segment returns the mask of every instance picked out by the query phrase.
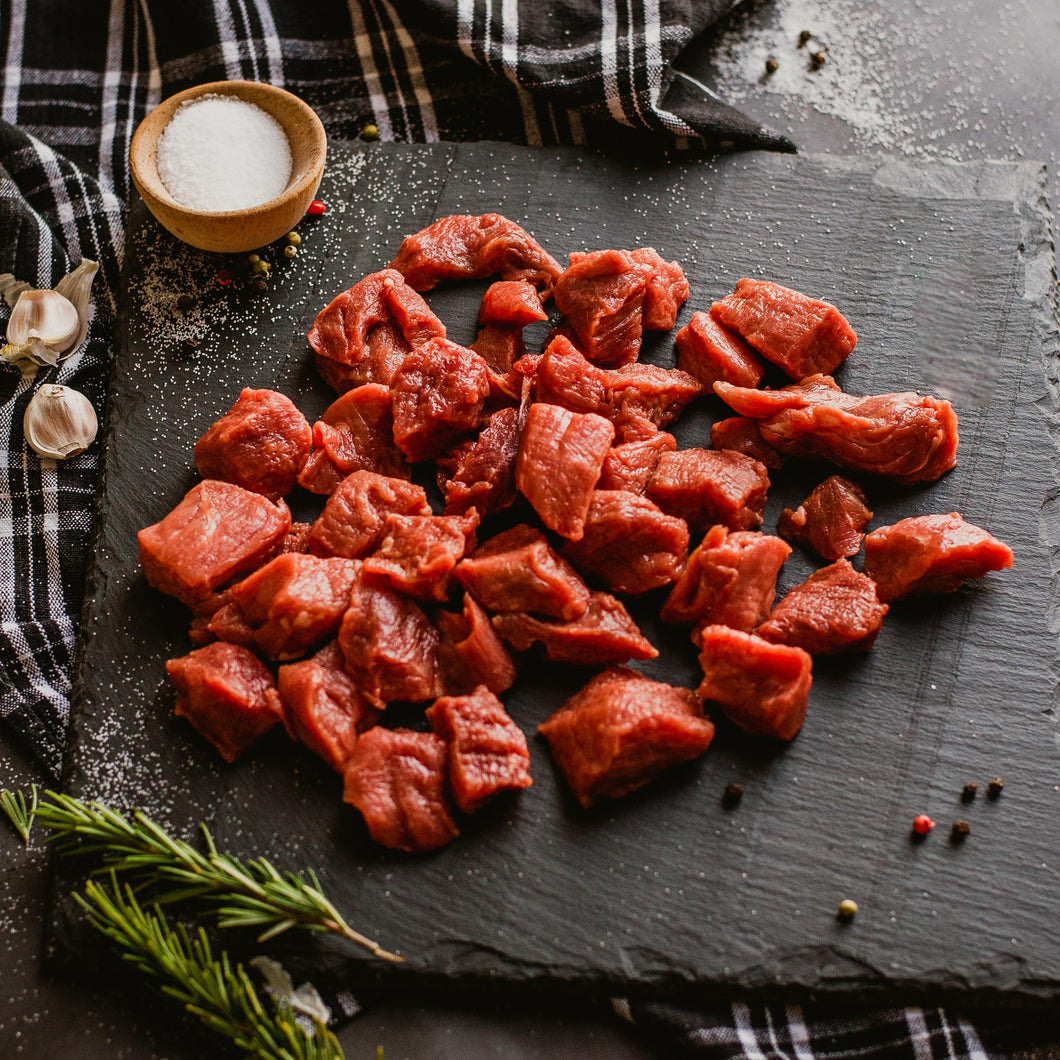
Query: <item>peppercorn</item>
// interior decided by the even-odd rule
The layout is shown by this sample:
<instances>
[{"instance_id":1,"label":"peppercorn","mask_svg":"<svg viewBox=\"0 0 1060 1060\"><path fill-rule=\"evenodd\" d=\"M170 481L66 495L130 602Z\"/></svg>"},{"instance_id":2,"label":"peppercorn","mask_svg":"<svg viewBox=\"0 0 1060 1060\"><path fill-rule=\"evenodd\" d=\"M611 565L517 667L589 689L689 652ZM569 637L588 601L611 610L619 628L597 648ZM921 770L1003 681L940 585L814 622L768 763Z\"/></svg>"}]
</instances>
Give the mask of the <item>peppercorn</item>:
<instances>
[{"instance_id":1,"label":"peppercorn","mask_svg":"<svg viewBox=\"0 0 1060 1060\"><path fill-rule=\"evenodd\" d=\"M842 923L848 923L855 917L858 911L858 906L856 902L850 899L844 899L839 904L837 910L837 919Z\"/></svg>"},{"instance_id":2,"label":"peppercorn","mask_svg":"<svg viewBox=\"0 0 1060 1060\"><path fill-rule=\"evenodd\" d=\"M255 265L261 260L259 254L253 253L248 256L248 261L251 265Z\"/></svg>"},{"instance_id":3,"label":"peppercorn","mask_svg":"<svg viewBox=\"0 0 1060 1060\"><path fill-rule=\"evenodd\" d=\"M823 51L817 51L811 54L811 64L813 68L818 69L824 65L826 60L825 55Z\"/></svg>"},{"instance_id":4,"label":"peppercorn","mask_svg":"<svg viewBox=\"0 0 1060 1060\"><path fill-rule=\"evenodd\" d=\"M802 48L813 36L812 32L804 29L799 34L797 47Z\"/></svg>"},{"instance_id":5,"label":"peppercorn","mask_svg":"<svg viewBox=\"0 0 1060 1060\"><path fill-rule=\"evenodd\" d=\"M291 245L296 247L300 245L302 241L301 235L296 231L291 231L286 236L286 242Z\"/></svg>"},{"instance_id":6,"label":"peppercorn","mask_svg":"<svg viewBox=\"0 0 1060 1060\"><path fill-rule=\"evenodd\" d=\"M326 211L326 205L323 201L318 199L311 202L308 207L307 212L309 216L316 217L323 215Z\"/></svg>"},{"instance_id":7,"label":"peppercorn","mask_svg":"<svg viewBox=\"0 0 1060 1060\"><path fill-rule=\"evenodd\" d=\"M363 128L361 132L361 138L366 141L375 141L379 139L380 133L377 125L373 123L368 123Z\"/></svg>"},{"instance_id":8,"label":"peppercorn","mask_svg":"<svg viewBox=\"0 0 1060 1060\"><path fill-rule=\"evenodd\" d=\"M268 291L268 284L267 277L263 274L256 274L251 276L249 282L251 286L260 291Z\"/></svg>"},{"instance_id":9,"label":"peppercorn","mask_svg":"<svg viewBox=\"0 0 1060 1060\"><path fill-rule=\"evenodd\" d=\"M769 56L765 62L765 66L766 74L769 75L773 74L778 69L779 65L778 61L774 56Z\"/></svg>"},{"instance_id":10,"label":"peppercorn","mask_svg":"<svg viewBox=\"0 0 1060 1060\"><path fill-rule=\"evenodd\" d=\"M1004 781L1000 778L995 778L989 782L987 790L987 796L992 800L997 800L1004 789Z\"/></svg>"},{"instance_id":11,"label":"peppercorn","mask_svg":"<svg viewBox=\"0 0 1060 1060\"><path fill-rule=\"evenodd\" d=\"M961 802L968 803L974 800L978 790L978 784L975 782L969 782L964 785L961 792Z\"/></svg>"},{"instance_id":12,"label":"peppercorn","mask_svg":"<svg viewBox=\"0 0 1060 1060\"><path fill-rule=\"evenodd\" d=\"M970 825L965 819L958 819L953 822L951 830L950 837L951 843L962 843L970 833Z\"/></svg>"},{"instance_id":13,"label":"peppercorn","mask_svg":"<svg viewBox=\"0 0 1060 1060\"><path fill-rule=\"evenodd\" d=\"M252 272L257 275L260 275L267 279L271 270L271 266L270 263L260 258L252 264Z\"/></svg>"},{"instance_id":14,"label":"peppercorn","mask_svg":"<svg viewBox=\"0 0 1060 1060\"><path fill-rule=\"evenodd\" d=\"M743 794L743 788L741 784L737 782L733 782L728 784L724 790L722 801L724 806L729 807L734 807L741 801Z\"/></svg>"},{"instance_id":15,"label":"peppercorn","mask_svg":"<svg viewBox=\"0 0 1060 1060\"><path fill-rule=\"evenodd\" d=\"M221 268L216 275L216 281L219 286L227 286L231 285L233 281L231 271L226 268Z\"/></svg>"},{"instance_id":16,"label":"peppercorn","mask_svg":"<svg viewBox=\"0 0 1060 1060\"><path fill-rule=\"evenodd\" d=\"M188 337L183 340L182 345L185 351L190 352L195 350L199 344L197 339L193 337Z\"/></svg>"},{"instance_id":17,"label":"peppercorn","mask_svg":"<svg viewBox=\"0 0 1060 1060\"><path fill-rule=\"evenodd\" d=\"M926 836L936 825L935 821L925 814L920 814L914 818L912 826L912 831L915 837L922 838Z\"/></svg>"},{"instance_id":18,"label":"peppercorn","mask_svg":"<svg viewBox=\"0 0 1060 1060\"><path fill-rule=\"evenodd\" d=\"M177 308L182 312L186 312L195 306L195 299L190 295L185 293L180 295L177 299L176 304Z\"/></svg>"},{"instance_id":19,"label":"peppercorn","mask_svg":"<svg viewBox=\"0 0 1060 1060\"><path fill-rule=\"evenodd\" d=\"M287 245L284 249L283 254L289 259L295 258L298 254L298 248L293 245Z\"/></svg>"}]
</instances>

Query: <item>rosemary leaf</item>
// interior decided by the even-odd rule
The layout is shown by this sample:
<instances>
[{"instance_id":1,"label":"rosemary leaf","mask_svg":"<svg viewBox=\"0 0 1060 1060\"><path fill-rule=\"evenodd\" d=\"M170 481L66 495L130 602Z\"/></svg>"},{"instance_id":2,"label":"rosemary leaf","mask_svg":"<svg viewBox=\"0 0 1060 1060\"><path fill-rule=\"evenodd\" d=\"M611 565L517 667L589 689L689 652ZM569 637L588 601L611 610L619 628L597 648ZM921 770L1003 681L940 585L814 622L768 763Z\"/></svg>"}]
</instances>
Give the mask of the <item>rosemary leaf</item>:
<instances>
[{"instance_id":1,"label":"rosemary leaf","mask_svg":"<svg viewBox=\"0 0 1060 1060\"><path fill-rule=\"evenodd\" d=\"M28 805L24 794L20 791L13 792L7 789L0 790L0 807L27 846L29 842L29 834L38 805L38 792L35 784L30 788L31 794L30 801Z\"/></svg>"},{"instance_id":2,"label":"rosemary leaf","mask_svg":"<svg viewBox=\"0 0 1060 1060\"><path fill-rule=\"evenodd\" d=\"M241 964L233 964L225 951L215 958L204 930L190 936L183 926L173 928L157 906L150 911L141 906L129 885L122 888L113 873L108 887L90 879L83 895L75 895L90 924L113 942L125 960L156 981L162 993L182 1003L187 1011L209 1028L259 1060L343 1060L343 1052L335 1036L318 1020L314 1020L311 1032L304 1029L287 999L272 997L274 1013L267 1012L256 989Z\"/></svg>"},{"instance_id":3,"label":"rosemary leaf","mask_svg":"<svg viewBox=\"0 0 1060 1060\"><path fill-rule=\"evenodd\" d=\"M396 962L403 960L353 929L323 893L315 873L280 872L264 857L244 862L218 850L208 830L203 825L206 853L171 835L139 810L129 817L96 802L87 802L50 790L33 814L64 854L87 853L102 855L103 871L117 873L134 884L152 890L154 902L194 899L211 901L217 908L220 926L261 926L261 939L271 938L293 927L337 935L363 947L379 958Z\"/></svg>"}]
</instances>

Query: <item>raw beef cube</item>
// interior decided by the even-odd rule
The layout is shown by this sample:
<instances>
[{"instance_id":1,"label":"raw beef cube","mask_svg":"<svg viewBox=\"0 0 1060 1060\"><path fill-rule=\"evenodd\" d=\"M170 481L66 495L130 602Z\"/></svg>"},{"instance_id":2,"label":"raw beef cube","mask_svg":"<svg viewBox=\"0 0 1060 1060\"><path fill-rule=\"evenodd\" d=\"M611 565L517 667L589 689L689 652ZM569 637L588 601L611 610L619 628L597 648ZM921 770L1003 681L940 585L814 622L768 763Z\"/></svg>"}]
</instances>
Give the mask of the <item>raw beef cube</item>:
<instances>
[{"instance_id":1,"label":"raw beef cube","mask_svg":"<svg viewBox=\"0 0 1060 1060\"><path fill-rule=\"evenodd\" d=\"M765 619L773 605L779 572L792 549L779 538L753 531L730 532L719 525L711 528L689 558L688 564L660 611L660 618L666 622L716 624L750 632Z\"/></svg>"},{"instance_id":2,"label":"raw beef cube","mask_svg":"<svg viewBox=\"0 0 1060 1060\"><path fill-rule=\"evenodd\" d=\"M734 293L711 305L711 315L722 324L736 331L768 360L779 366L792 378L799 379L819 373L830 374L843 363L857 342L856 333L836 307L774 283L745 278L738 281Z\"/></svg>"},{"instance_id":3,"label":"raw beef cube","mask_svg":"<svg viewBox=\"0 0 1060 1060\"><path fill-rule=\"evenodd\" d=\"M601 797L618 798L649 783L670 767L694 759L707 750L714 736L714 725L704 716L693 691L650 680L636 671L624 667L609 669L595 676L541 725L538 731L548 740L553 756L579 802L587 808Z\"/></svg>"},{"instance_id":4,"label":"raw beef cube","mask_svg":"<svg viewBox=\"0 0 1060 1060\"><path fill-rule=\"evenodd\" d=\"M477 429L480 422L483 406L490 392L488 369L483 359L472 351L444 339L433 339L414 349L402 362L391 383L394 441L411 462L437 457L458 435Z\"/></svg>"},{"instance_id":5,"label":"raw beef cube","mask_svg":"<svg viewBox=\"0 0 1060 1060\"><path fill-rule=\"evenodd\" d=\"M433 733L422 733L404 729L390 730L376 725L358 739L346 764L344 800L360 810L373 841L389 848L412 852L427 851L446 845L459 835L451 810L447 789L447 755L445 741Z\"/></svg>"},{"instance_id":6,"label":"raw beef cube","mask_svg":"<svg viewBox=\"0 0 1060 1060\"><path fill-rule=\"evenodd\" d=\"M964 581L1013 566L1013 554L1010 547L981 528L965 521L959 514L955 513L915 516L875 530L864 539L865 555L864 570L876 582L879 599L886 602L902 597L955 591Z\"/></svg>"},{"instance_id":7,"label":"raw beef cube","mask_svg":"<svg viewBox=\"0 0 1060 1060\"><path fill-rule=\"evenodd\" d=\"M479 313L479 324L491 323L521 328L535 322L547 320L548 315L541 307L541 302L538 292L532 284L525 280L497 281L489 286L483 297Z\"/></svg>"},{"instance_id":8,"label":"raw beef cube","mask_svg":"<svg viewBox=\"0 0 1060 1060\"><path fill-rule=\"evenodd\" d=\"M526 354L521 326L492 323L485 323L478 331L475 340L469 348L481 357L490 371L491 400L506 398L514 399L516 395L512 391L515 383L511 376L512 366Z\"/></svg>"},{"instance_id":9,"label":"raw beef cube","mask_svg":"<svg viewBox=\"0 0 1060 1060\"><path fill-rule=\"evenodd\" d=\"M540 531L525 525L518 525L484 542L471 557L462 561L456 569L456 576L464 587L485 607L493 611L526 611L534 614L566 620L580 618L589 605L589 591L579 574L554 550Z\"/></svg>"},{"instance_id":10,"label":"raw beef cube","mask_svg":"<svg viewBox=\"0 0 1060 1060\"><path fill-rule=\"evenodd\" d=\"M876 639L889 605L880 603L873 580L854 569L847 559L842 559L815 572L805 582L791 590L772 611L767 620L756 631L758 635L772 642L801 648L813 655L837 653L852 650L869 651Z\"/></svg>"},{"instance_id":11,"label":"raw beef cube","mask_svg":"<svg viewBox=\"0 0 1060 1060\"><path fill-rule=\"evenodd\" d=\"M956 465L958 420L949 402L911 392L860 397L843 393L829 376L814 376L775 391L745 389L718 382L714 391L738 413L758 420L762 439L785 455L826 459L851 470L879 474L902 483L931 482Z\"/></svg>"},{"instance_id":12,"label":"raw beef cube","mask_svg":"<svg viewBox=\"0 0 1060 1060\"><path fill-rule=\"evenodd\" d=\"M382 537L373 554L364 560L364 571L368 574L386 579L393 588L419 599L440 602L448 600L452 572L467 550L474 547L474 534L479 521L477 512L472 510L468 515L458 516L390 515L384 525Z\"/></svg>"},{"instance_id":13,"label":"raw beef cube","mask_svg":"<svg viewBox=\"0 0 1060 1060\"><path fill-rule=\"evenodd\" d=\"M442 280L480 278L499 274L503 280L524 280L534 285L539 291L542 300L547 297L561 271L559 264L519 225L499 214L490 213L479 216L457 215L443 217L419 232L405 237L390 267L402 273L410 285L419 291L430 290Z\"/></svg>"},{"instance_id":14,"label":"raw beef cube","mask_svg":"<svg viewBox=\"0 0 1060 1060\"><path fill-rule=\"evenodd\" d=\"M284 538L280 549L280 553L303 553L308 551L308 540L313 524L300 522L293 522L287 534Z\"/></svg>"},{"instance_id":15,"label":"raw beef cube","mask_svg":"<svg viewBox=\"0 0 1060 1060\"><path fill-rule=\"evenodd\" d=\"M635 261L628 251L602 250L586 254L571 254L571 264L556 281L555 304L566 317L566 326L589 361L607 367L617 367L636 360L640 351L645 293L653 274L652 266Z\"/></svg>"},{"instance_id":16,"label":"raw beef cube","mask_svg":"<svg viewBox=\"0 0 1060 1060\"><path fill-rule=\"evenodd\" d=\"M464 813L472 813L493 796L504 790L520 790L532 784L529 768L530 758L525 736L508 714L500 701L487 687L479 686L467 695L440 697L425 713L432 729L446 741L450 785L456 805Z\"/></svg>"},{"instance_id":17,"label":"raw beef cube","mask_svg":"<svg viewBox=\"0 0 1060 1060\"><path fill-rule=\"evenodd\" d=\"M240 641L234 636L225 636L217 622L231 608L252 632L253 644L269 658L282 660L300 657L334 635L348 606L350 594L359 566L355 561L341 558L323 558L306 554L281 554L230 589L230 604L215 615L209 629L222 639Z\"/></svg>"},{"instance_id":18,"label":"raw beef cube","mask_svg":"<svg viewBox=\"0 0 1060 1060\"><path fill-rule=\"evenodd\" d=\"M676 441L672 435L661 431L653 431L645 437L616 445L606 454L597 488L603 490L625 490L639 494L643 494L662 454L676 451Z\"/></svg>"},{"instance_id":19,"label":"raw beef cube","mask_svg":"<svg viewBox=\"0 0 1060 1060\"><path fill-rule=\"evenodd\" d=\"M690 294L689 284L679 264L675 261L667 262L652 248L638 248L629 253L636 263L647 265L652 270L645 291L643 305L643 329L668 331L674 327L678 311Z\"/></svg>"},{"instance_id":20,"label":"raw beef cube","mask_svg":"<svg viewBox=\"0 0 1060 1060\"><path fill-rule=\"evenodd\" d=\"M606 593L592 592L587 610L579 619L566 622L539 619L522 612L497 614L491 619L497 632L518 651L524 651L537 641L544 643L547 658L553 661L592 666L601 666L636 659L656 658L658 651L644 637L620 601Z\"/></svg>"},{"instance_id":21,"label":"raw beef cube","mask_svg":"<svg viewBox=\"0 0 1060 1060\"><path fill-rule=\"evenodd\" d=\"M580 540L592 493L615 433L613 424L596 414L578 414L554 405L535 403L528 410L516 464L516 483L519 490L529 501L548 528L571 540Z\"/></svg>"},{"instance_id":22,"label":"raw beef cube","mask_svg":"<svg viewBox=\"0 0 1060 1060\"><path fill-rule=\"evenodd\" d=\"M855 555L860 549L865 529L873 514L866 504L866 496L857 484L839 475L832 475L816 487L796 510L783 509L778 521L778 531L783 538L806 546L828 561Z\"/></svg>"},{"instance_id":23,"label":"raw beef cube","mask_svg":"<svg viewBox=\"0 0 1060 1060\"><path fill-rule=\"evenodd\" d=\"M385 586L370 583L362 577L354 583L349 605L339 629L338 642L343 654L346 671L356 683L361 694L370 704L381 709L392 701L420 702L435 698L440 692L438 656L439 633L422 609L411 599Z\"/></svg>"},{"instance_id":24,"label":"raw beef cube","mask_svg":"<svg viewBox=\"0 0 1060 1060\"><path fill-rule=\"evenodd\" d=\"M513 686L516 676L516 668L509 652L493 628L487 615L469 594L464 594L462 614L439 611L435 618L440 631L439 660L442 685L447 695L457 695L471 692L477 685L483 685L497 695Z\"/></svg>"},{"instance_id":25,"label":"raw beef cube","mask_svg":"<svg viewBox=\"0 0 1060 1060\"><path fill-rule=\"evenodd\" d=\"M141 530L138 535L140 564L149 584L193 607L206 602L215 591L259 566L279 550L291 526L290 512L282 500L274 503L261 495L220 480L205 480L191 489L177 506L159 522Z\"/></svg>"},{"instance_id":26,"label":"raw beef cube","mask_svg":"<svg viewBox=\"0 0 1060 1060\"><path fill-rule=\"evenodd\" d=\"M710 450L694 448L662 454L647 486L646 495L666 513L684 519L692 532L720 523L733 530L753 529L761 525L769 480L766 467L752 458L730 450Z\"/></svg>"},{"instance_id":27,"label":"raw beef cube","mask_svg":"<svg viewBox=\"0 0 1060 1060\"><path fill-rule=\"evenodd\" d=\"M536 368L534 379L534 393L537 401L561 406L580 413L592 412L610 419L621 430L626 423L647 421L657 428L674 421L688 403L705 391L701 383L684 372L643 364L631 364L617 370L602 369L588 361L566 336L559 334L550 343Z\"/></svg>"},{"instance_id":28,"label":"raw beef cube","mask_svg":"<svg viewBox=\"0 0 1060 1060\"><path fill-rule=\"evenodd\" d=\"M783 458L780 453L763 440L756 420L743 416L728 418L714 423L711 428L711 444L714 449L738 451L764 464L768 469L775 470L783 467Z\"/></svg>"},{"instance_id":29,"label":"raw beef cube","mask_svg":"<svg viewBox=\"0 0 1060 1060\"><path fill-rule=\"evenodd\" d=\"M674 336L678 354L678 367L709 387L720 379L740 386L757 387L764 372L764 365L756 353L737 333L726 328L706 312L696 311L689 323Z\"/></svg>"},{"instance_id":30,"label":"raw beef cube","mask_svg":"<svg viewBox=\"0 0 1060 1060\"><path fill-rule=\"evenodd\" d=\"M298 475L310 452L312 435L306 419L289 398L272 390L256 390L244 388L235 404L205 432L195 445L194 460L200 475L206 479L220 479L261 494L274 501L285 496L294 488Z\"/></svg>"},{"instance_id":31,"label":"raw beef cube","mask_svg":"<svg viewBox=\"0 0 1060 1060\"><path fill-rule=\"evenodd\" d=\"M340 393L359 385L372 382L388 385L408 351L431 338L444 337L447 330L415 290L408 286L399 272L387 269L370 275L336 298L318 314L308 336L309 343L315 352L317 368L327 383Z\"/></svg>"},{"instance_id":32,"label":"raw beef cube","mask_svg":"<svg viewBox=\"0 0 1060 1060\"><path fill-rule=\"evenodd\" d=\"M730 720L748 732L791 740L803 726L812 678L812 658L801 648L773 644L758 636L718 625L708 625L699 630L700 658L705 676L697 691L701 701L717 702Z\"/></svg>"},{"instance_id":33,"label":"raw beef cube","mask_svg":"<svg viewBox=\"0 0 1060 1060\"><path fill-rule=\"evenodd\" d=\"M344 479L328 499L321 514L313 525L308 541L309 551L316 555L360 558L371 552L381 537L387 517L392 514L413 515L431 515L431 510L424 489L418 485L366 471L358 471Z\"/></svg>"},{"instance_id":34,"label":"raw beef cube","mask_svg":"<svg viewBox=\"0 0 1060 1060\"><path fill-rule=\"evenodd\" d=\"M380 384L364 384L348 391L332 403L312 429L313 451L298 478L299 484L316 494L330 494L347 475L359 470L365 470L396 478L409 478L409 467L394 443L390 393L389 388Z\"/></svg>"},{"instance_id":35,"label":"raw beef cube","mask_svg":"<svg viewBox=\"0 0 1060 1060\"><path fill-rule=\"evenodd\" d=\"M511 506L516 497L515 468L521 430L518 408L505 408L494 412L477 438L460 442L438 458L438 485L445 495L445 515L460 515L475 507L482 517Z\"/></svg>"},{"instance_id":36,"label":"raw beef cube","mask_svg":"<svg viewBox=\"0 0 1060 1060\"><path fill-rule=\"evenodd\" d=\"M622 490L609 491L597 490L593 493L582 539L564 547L564 556L584 575L598 577L611 591L638 594L673 583L680 575L687 558L689 535L687 526L683 520L665 514L647 498Z\"/></svg>"},{"instance_id":37,"label":"raw beef cube","mask_svg":"<svg viewBox=\"0 0 1060 1060\"><path fill-rule=\"evenodd\" d=\"M334 640L309 659L280 666L277 677L278 689L283 704L285 724L293 738L298 739L336 771L342 773L359 733L375 723L378 713L366 705L353 681L344 671L342 653Z\"/></svg>"},{"instance_id":38,"label":"raw beef cube","mask_svg":"<svg viewBox=\"0 0 1060 1060\"><path fill-rule=\"evenodd\" d=\"M215 642L198 649L183 657L167 661L166 667L170 680L177 690L176 715L185 717L201 735L213 744L227 762L232 762L282 719L282 709L271 672L251 651L233 644Z\"/></svg>"}]
</instances>

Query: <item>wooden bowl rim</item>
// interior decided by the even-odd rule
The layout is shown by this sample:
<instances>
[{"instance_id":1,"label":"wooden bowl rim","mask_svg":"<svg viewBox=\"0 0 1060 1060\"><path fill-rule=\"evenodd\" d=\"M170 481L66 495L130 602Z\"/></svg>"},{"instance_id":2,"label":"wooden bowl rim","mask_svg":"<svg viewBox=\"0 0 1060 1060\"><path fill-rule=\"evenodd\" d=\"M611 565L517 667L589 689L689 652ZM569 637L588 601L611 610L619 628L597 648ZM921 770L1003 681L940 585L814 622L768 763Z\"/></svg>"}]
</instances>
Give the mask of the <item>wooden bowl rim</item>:
<instances>
[{"instance_id":1,"label":"wooden bowl rim","mask_svg":"<svg viewBox=\"0 0 1060 1060\"><path fill-rule=\"evenodd\" d=\"M293 93L265 82L240 80L206 82L181 91L162 101L142 119L131 141L129 150L130 172L139 192L161 201L170 209L188 219L202 218L232 220L248 219L278 207L305 194L308 188L318 182L326 154L327 138L322 122L312 107ZM205 211L189 207L179 202L168 192L157 172L157 164L150 164L148 160L154 156L160 136L182 104L204 95L230 95L258 105L263 100L293 104L308 123L313 132L313 143L307 155L309 162L298 179L287 186L281 194L252 207L225 211ZM263 106L281 125L291 143L288 125L271 108Z\"/></svg>"}]
</instances>

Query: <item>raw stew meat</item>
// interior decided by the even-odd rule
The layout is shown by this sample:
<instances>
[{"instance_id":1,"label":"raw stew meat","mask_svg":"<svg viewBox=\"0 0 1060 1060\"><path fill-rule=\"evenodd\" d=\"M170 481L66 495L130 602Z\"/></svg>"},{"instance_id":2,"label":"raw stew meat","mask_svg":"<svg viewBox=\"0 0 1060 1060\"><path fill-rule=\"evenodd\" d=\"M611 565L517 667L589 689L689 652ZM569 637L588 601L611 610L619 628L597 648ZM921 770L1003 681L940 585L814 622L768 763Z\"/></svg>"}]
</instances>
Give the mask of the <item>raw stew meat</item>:
<instances>
[{"instance_id":1,"label":"raw stew meat","mask_svg":"<svg viewBox=\"0 0 1060 1060\"><path fill-rule=\"evenodd\" d=\"M284 394L248 388L194 446L201 480L163 520L139 532L140 563L148 582L191 608L191 652L167 664L179 712L230 762L277 724L342 775L345 799L359 810L374 841L409 852L434 849L456 838L461 820L493 797L531 785L528 741L500 699L517 681L522 652L588 669L588 682L539 727L575 798L584 805L624 795L707 750L716 732L707 710L754 734L791 741L802 726L810 694L814 654L870 650L894 598L955 590L964 580L1012 565L1011 549L955 513L916 517L864 534L872 515L861 485L836 474L822 481L798 509L783 511L777 536L761 528L769 481L791 457L824 458L851 472L907 483L933 482L956 463L957 417L949 402L915 393L850 396L830 376L855 349L857 334L835 306L775 284L746 278L676 333L673 369L638 362L643 332L672 330L690 290L682 268L647 247L571 253L566 270L517 223L491 214L446 217L404 240L390 265L360 280L321 310L307 336L320 373L338 396L313 425ZM661 619L691 629L704 674L696 690L654 682L626 664L658 655L620 598L667 588ZM457 345L420 294L447 280L498 277L483 297L474 346ZM680 449L666 430L688 404L717 394L737 415L716 421L709 446ZM788 540L831 562L775 603L777 576L792 550ZM314 523L293 523L284 498L297 488L326 498ZM546 318L549 298L563 315L540 352L527 351L523 329ZM424 705L418 728L387 726L387 707L396 702ZM413 479L417 464L433 467L444 503L440 515ZM794 380L774 390L760 386L772 364ZM519 520L500 531L495 514L515 505ZM864 574L850 564L865 542Z\"/></svg>"}]
</instances>

